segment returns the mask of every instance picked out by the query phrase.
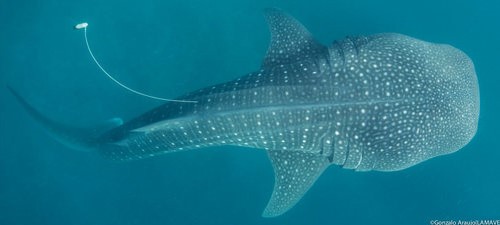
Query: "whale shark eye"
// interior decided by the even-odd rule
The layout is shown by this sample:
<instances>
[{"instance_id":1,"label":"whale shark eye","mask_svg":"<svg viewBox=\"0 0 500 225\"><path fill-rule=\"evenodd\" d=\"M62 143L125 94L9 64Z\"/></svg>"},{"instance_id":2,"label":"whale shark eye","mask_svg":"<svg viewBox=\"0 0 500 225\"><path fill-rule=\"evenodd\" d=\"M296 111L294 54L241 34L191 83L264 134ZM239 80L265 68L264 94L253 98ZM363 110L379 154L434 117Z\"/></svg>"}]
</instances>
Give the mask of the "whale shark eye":
<instances>
[{"instance_id":1,"label":"whale shark eye","mask_svg":"<svg viewBox=\"0 0 500 225\"><path fill-rule=\"evenodd\" d=\"M91 49L87 36L87 31L88 23L85 22L77 24L73 27L78 30L84 29L84 34L85 42L87 49L91 57L95 63L99 68L107 77L120 86L125 89L135 94L149 98L150 98L163 101L175 102L190 103L197 103L197 101L187 100L168 99L147 94L144 93L131 88L122 83L109 74L101 65L97 59L94 55Z\"/></svg>"}]
</instances>

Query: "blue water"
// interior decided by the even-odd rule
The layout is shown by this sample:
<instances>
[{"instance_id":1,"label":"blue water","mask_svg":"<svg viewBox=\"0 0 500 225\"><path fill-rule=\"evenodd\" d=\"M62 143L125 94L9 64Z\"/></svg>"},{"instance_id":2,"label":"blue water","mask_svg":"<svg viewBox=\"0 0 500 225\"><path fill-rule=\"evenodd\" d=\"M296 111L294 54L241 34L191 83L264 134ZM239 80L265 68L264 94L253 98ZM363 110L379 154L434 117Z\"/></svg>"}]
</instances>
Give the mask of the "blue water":
<instances>
[{"instance_id":1,"label":"blue water","mask_svg":"<svg viewBox=\"0 0 500 225\"><path fill-rule=\"evenodd\" d=\"M0 224L48 224L52 225L85 224L135 224L139 225L160 224L247 225L262 224L430 224L431 220L465 220L500 219L500 147L498 136L499 119L500 45L500 4L494 1L440 0L404 1L339 0L307 1L274 0L210 1L195 0L86 1L27 0L23 1L1 1L0 7ZM233 79L259 68L270 36L261 10L267 7L279 7L294 15L323 43L328 44L347 35L358 35L382 32L399 32L428 41L452 44L464 51L474 60L481 90L481 110L479 130L472 142L456 153L436 158L399 172L357 172L330 167L296 206L283 216L267 219L259 217L271 194L273 183L273 171L264 151L231 147L215 148L167 155L140 161L121 163L107 161L92 153L73 151L51 139L22 109L5 87L8 83L14 87L34 105L52 118L74 125L90 125L118 116L128 119L161 103L130 94L108 80L91 61L85 47L82 31L72 29L73 25L85 21L89 23L89 39L96 55L107 69L124 83L152 94L164 97L173 97L195 89Z\"/></svg>"}]
</instances>

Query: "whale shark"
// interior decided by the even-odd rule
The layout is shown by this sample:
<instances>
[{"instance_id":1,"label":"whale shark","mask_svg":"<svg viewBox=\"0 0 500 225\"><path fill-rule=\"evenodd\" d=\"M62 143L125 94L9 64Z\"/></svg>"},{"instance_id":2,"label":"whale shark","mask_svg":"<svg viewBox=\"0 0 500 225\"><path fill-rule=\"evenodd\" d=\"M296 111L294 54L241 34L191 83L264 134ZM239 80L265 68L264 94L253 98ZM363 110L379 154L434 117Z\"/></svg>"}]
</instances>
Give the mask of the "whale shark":
<instances>
[{"instance_id":1,"label":"whale shark","mask_svg":"<svg viewBox=\"0 0 500 225\"><path fill-rule=\"evenodd\" d=\"M469 143L477 131L480 105L478 82L473 63L465 53L451 45L431 43L397 33L385 33L363 36L349 36L328 46L319 43L302 24L282 10L272 8L264 11L271 33L270 45L259 69L234 80L193 91L177 98L193 102L167 102L155 108L125 122L117 118L91 129L74 128L57 122L43 115L11 88L11 91L33 118L43 125L56 138L71 147L100 153L105 158L122 161L136 160L171 153L212 146L245 146L266 151L274 169L275 179L274 190L261 216L272 217L281 215L295 206L326 168L333 165L357 171L399 171L435 157L455 152Z\"/></svg>"}]
</instances>

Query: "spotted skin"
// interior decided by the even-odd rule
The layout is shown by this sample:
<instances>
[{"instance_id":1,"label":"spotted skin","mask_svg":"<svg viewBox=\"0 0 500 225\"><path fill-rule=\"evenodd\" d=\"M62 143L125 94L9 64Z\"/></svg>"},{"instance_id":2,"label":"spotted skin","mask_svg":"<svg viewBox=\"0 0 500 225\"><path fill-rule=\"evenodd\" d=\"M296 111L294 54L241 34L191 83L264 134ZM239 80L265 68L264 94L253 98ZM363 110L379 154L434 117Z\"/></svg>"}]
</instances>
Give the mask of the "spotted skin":
<instances>
[{"instance_id":1,"label":"spotted skin","mask_svg":"<svg viewBox=\"0 0 500 225\"><path fill-rule=\"evenodd\" d=\"M198 101L194 103L169 102L105 133L95 141L98 151L108 158L115 160L135 160L172 152L222 145L244 146L267 150L275 172L275 188L263 216L270 217L281 215L296 204L329 165L338 165L348 169L388 171L401 170L433 157L454 152L466 145L476 133L479 111L479 90L472 61L461 51L448 45L434 44L399 34L391 33L360 37L349 37L335 42L328 48L315 41L306 28L293 18L277 9L270 9L265 12L271 31L271 44L260 70L229 82L205 88L180 97L178 99Z\"/></svg>"}]
</instances>

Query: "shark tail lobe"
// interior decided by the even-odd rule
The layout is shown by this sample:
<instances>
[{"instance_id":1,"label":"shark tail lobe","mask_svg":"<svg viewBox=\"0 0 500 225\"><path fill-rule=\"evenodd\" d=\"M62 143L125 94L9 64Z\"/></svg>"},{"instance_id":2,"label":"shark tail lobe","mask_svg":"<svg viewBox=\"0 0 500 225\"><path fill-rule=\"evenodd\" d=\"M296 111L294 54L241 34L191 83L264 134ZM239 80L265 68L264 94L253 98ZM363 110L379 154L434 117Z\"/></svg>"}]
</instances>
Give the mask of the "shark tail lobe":
<instances>
[{"instance_id":1,"label":"shark tail lobe","mask_svg":"<svg viewBox=\"0 0 500 225\"><path fill-rule=\"evenodd\" d=\"M99 136L106 131L121 125L123 124L123 120L119 118L113 118L98 126L90 128L83 128L70 126L60 123L49 118L41 113L24 99L20 94L8 85L7 87L13 95L33 119L39 123L46 130L49 135L61 143L75 150L88 151L92 151L101 145Z\"/></svg>"}]
</instances>

